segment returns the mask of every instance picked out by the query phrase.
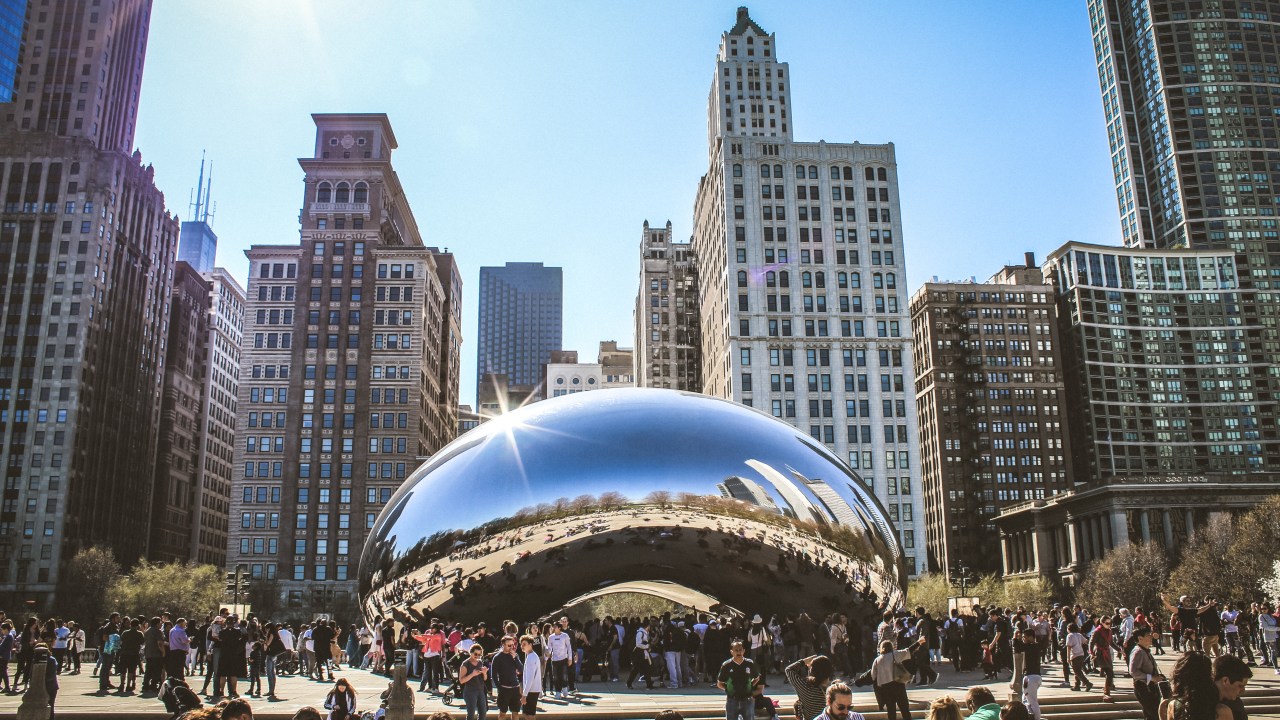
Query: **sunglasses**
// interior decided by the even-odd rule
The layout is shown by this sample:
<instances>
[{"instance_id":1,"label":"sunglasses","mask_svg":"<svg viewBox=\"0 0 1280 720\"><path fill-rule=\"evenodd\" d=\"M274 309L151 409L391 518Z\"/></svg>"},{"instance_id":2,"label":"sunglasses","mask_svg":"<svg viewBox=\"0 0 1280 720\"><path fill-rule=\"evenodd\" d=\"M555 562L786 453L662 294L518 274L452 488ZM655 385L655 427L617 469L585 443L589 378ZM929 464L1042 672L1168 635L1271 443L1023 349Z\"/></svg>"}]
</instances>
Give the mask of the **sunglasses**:
<instances>
[{"instance_id":1,"label":"sunglasses","mask_svg":"<svg viewBox=\"0 0 1280 720\"><path fill-rule=\"evenodd\" d=\"M839 712L846 711L850 710L852 706L841 704L834 704L834 709Z\"/></svg>"}]
</instances>

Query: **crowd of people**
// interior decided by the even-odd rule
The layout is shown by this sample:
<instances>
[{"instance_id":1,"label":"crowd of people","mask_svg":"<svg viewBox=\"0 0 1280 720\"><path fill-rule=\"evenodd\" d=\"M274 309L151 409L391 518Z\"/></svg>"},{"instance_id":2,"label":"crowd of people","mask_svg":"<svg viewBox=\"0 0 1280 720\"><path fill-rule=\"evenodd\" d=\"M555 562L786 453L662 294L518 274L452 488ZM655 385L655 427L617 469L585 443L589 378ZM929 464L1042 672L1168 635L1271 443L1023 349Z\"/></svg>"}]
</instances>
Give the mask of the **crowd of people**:
<instances>
[{"instance_id":1,"label":"crowd of people","mask_svg":"<svg viewBox=\"0 0 1280 720\"><path fill-rule=\"evenodd\" d=\"M942 614L883 609L877 621L851 621L848 615L720 617L702 613L572 621L567 617L538 623L460 624L435 617L414 628L388 619L344 627L324 618L294 626L238 616L225 609L196 620L162 614L144 619L114 614L89 631L72 621L27 619L17 626L0 612L0 689L17 694L31 684L36 661L46 662L45 684L53 705L60 675L90 672L97 677L98 694L142 694L159 698L176 717L251 717L250 697L278 701L277 682L281 674L305 676L328 685L323 717L335 720L377 715L379 709L365 709L353 685L340 675L344 666L388 675L401 662L419 692L463 701L469 720L484 720L493 704L501 717L535 718L541 697L575 702L579 682L625 682L629 690L642 680L647 689L714 685L726 694L726 720L776 719L779 703L765 694L771 675L796 691L796 718L841 720L852 705L832 701L852 687L869 687L889 720L912 720L908 690L937 682L936 664L949 662L957 673L982 671L984 681L1008 680L1019 701L991 712L985 696L969 694L972 712L1040 719L1039 691L1047 676L1060 670L1063 687L1088 692L1099 682L1104 702L1114 700L1118 662L1147 720L1206 720L1219 703L1243 719L1239 696L1256 666L1269 665L1280 675L1280 608L1258 603L1240 606L1184 597L1158 608L1119 608L1099 614L1075 604L1038 610L974 607ZM1167 645L1184 653L1167 676L1159 659ZM960 704L938 701L928 714L946 719Z\"/></svg>"}]
</instances>

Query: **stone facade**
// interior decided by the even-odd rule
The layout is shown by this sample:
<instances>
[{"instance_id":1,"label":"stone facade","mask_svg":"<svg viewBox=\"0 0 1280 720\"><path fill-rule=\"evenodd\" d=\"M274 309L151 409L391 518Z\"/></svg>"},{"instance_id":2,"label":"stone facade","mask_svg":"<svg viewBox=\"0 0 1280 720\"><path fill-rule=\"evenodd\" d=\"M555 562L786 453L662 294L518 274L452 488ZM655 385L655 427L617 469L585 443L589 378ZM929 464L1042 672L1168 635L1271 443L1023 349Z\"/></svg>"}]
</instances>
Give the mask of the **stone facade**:
<instances>
[{"instance_id":1,"label":"stone facade","mask_svg":"<svg viewBox=\"0 0 1280 720\"><path fill-rule=\"evenodd\" d=\"M846 460L890 510L914 519L899 522L897 528L912 574L923 569L925 551L913 369L896 161L893 144L794 142L791 137L790 73L786 64L778 62L776 41L740 9L736 26L722 37L709 99L709 168L698 186L692 242L698 268L702 392L758 408L802 429Z\"/></svg>"},{"instance_id":2,"label":"stone facade","mask_svg":"<svg viewBox=\"0 0 1280 720\"><path fill-rule=\"evenodd\" d=\"M288 605L327 613L353 607L356 569L367 530L398 486L424 459L455 437L461 283L451 257L424 245L389 155L397 145L387 117L381 114L317 114L315 156L299 160L305 175L299 246L253 246L248 252L250 275L238 402L235 488L232 497L228 568L244 566L254 579L278 581Z\"/></svg>"},{"instance_id":3,"label":"stone facade","mask_svg":"<svg viewBox=\"0 0 1280 720\"><path fill-rule=\"evenodd\" d=\"M634 379L636 386L668 388L698 392L701 387L697 270L691 243L673 241L669 220L664 228L652 228L645 220L641 242L641 273L634 317L635 326Z\"/></svg>"}]
</instances>

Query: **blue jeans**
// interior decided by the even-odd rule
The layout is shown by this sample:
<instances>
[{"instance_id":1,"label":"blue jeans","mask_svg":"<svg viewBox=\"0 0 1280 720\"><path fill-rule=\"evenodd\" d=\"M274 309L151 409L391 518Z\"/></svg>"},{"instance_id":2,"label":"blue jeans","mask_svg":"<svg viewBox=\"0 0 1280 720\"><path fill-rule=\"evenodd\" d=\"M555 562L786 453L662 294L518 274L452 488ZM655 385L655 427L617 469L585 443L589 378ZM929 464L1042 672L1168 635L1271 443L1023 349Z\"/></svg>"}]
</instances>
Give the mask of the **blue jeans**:
<instances>
[{"instance_id":1,"label":"blue jeans","mask_svg":"<svg viewBox=\"0 0 1280 720\"><path fill-rule=\"evenodd\" d=\"M754 716L754 697L750 696L745 698L736 698L731 696L726 698L726 720L753 720Z\"/></svg>"},{"instance_id":2,"label":"blue jeans","mask_svg":"<svg viewBox=\"0 0 1280 720\"><path fill-rule=\"evenodd\" d=\"M486 695L482 684L478 687L474 688L468 686L464 688L463 697L467 712L467 720L485 720L488 708ZM751 720L750 717L745 720Z\"/></svg>"},{"instance_id":3,"label":"blue jeans","mask_svg":"<svg viewBox=\"0 0 1280 720\"><path fill-rule=\"evenodd\" d=\"M267 654L265 658L265 668L268 684L268 695L274 696L277 678L276 671L276 656Z\"/></svg>"},{"instance_id":4,"label":"blue jeans","mask_svg":"<svg viewBox=\"0 0 1280 720\"><path fill-rule=\"evenodd\" d=\"M620 648L614 648L608 651L609 659L610 680L615 681L619 679Z\"/></svg>"},{"instance_id":5,"label":"blue jeans","mask_svg":"<svg viewBox=\"0 0 1280 720\"><path fill-rule=\"evenodd\" d=\"M418 674L419 662L421 655L419 650L413 649L409 649L406 653L406 677L415 676Z\"/></svg>"}]
</instances>

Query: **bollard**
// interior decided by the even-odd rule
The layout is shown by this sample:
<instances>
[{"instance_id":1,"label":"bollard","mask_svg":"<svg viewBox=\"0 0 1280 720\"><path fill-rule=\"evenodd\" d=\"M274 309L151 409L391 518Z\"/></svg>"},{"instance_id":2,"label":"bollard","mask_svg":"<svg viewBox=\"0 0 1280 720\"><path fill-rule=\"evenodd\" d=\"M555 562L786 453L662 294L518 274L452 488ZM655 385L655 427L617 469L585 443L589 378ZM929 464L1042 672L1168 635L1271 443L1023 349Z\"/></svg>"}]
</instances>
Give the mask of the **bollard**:
<instances>
[{"instance_id":1,"label":"bollard","mask_svg":"<svg viewBox=\"0 0 1280 720\"><path fill-rule=\"evenodd\" d=\"M48 665L49 652L46 648L38 647L34 654L32 670L26 691L17 712L17 720L49 720L51 713L48 694L46 688L45 682Z\"/></svg>"},{"instance_id":2,"label":"bollard","mask_svg":"<svg viewBox=\"0 0 1280 720\"><path fill-rule=\"evenodd\" d=\"M404 664L400 663L393 666L393 678L388 696L385 720L413 720L415 701L414 693L407 683L407 672Z\"/></svg>"}]
</instances>

